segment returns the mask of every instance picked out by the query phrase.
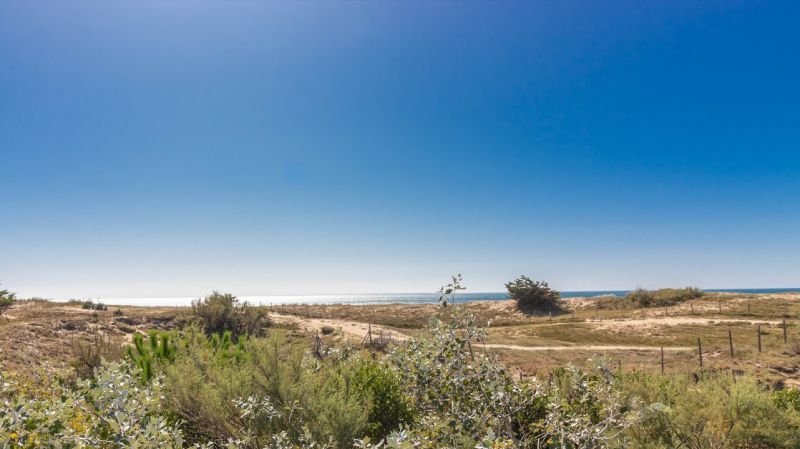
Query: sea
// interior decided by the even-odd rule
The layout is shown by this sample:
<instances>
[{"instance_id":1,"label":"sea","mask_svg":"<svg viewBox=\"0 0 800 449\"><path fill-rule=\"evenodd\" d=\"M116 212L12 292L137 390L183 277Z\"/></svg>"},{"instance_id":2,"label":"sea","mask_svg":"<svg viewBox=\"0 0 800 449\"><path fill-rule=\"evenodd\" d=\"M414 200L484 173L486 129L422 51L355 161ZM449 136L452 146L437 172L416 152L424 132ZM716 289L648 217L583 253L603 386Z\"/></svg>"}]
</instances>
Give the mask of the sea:
<instances>
[{"instance_id":1,"label":"sea","mask_svg":"<svg viewBox=\"0 0 800 449\"><path fill-rule=\"evenodd\" d=\"M242 296L238 299L255 305L318 304L341 304L360 305L383 304L426 304L437 303L440 295L436 293L383 293L381 294L343 294L321 295L282 295ZM91 298L108 305L155 306L189 306L197 297L157 297L152 298ZM457 303L477 301L498 301L510 299L506 292L474 293L458 292L455 299ZM623 296L631 290L592 290L590 291L561 291L562 298L578 298L604 296ZM756 294L795 292L800 293L800 288L754 288L750 289L703 289L707 292L722 292Z\"/></svg>"}]
</instances>

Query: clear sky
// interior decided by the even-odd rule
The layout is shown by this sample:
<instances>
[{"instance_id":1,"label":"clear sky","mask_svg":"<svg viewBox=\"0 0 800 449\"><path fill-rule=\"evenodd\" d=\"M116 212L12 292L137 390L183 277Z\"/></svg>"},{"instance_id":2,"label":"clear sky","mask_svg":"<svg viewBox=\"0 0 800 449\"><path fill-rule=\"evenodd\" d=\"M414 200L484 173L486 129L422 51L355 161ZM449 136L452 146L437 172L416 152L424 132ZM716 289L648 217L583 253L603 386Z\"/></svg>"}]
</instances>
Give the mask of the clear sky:
<instances>
[{"instance_id":1,"label":"clear sky","mask_svg":"<svg viewBox=\"0 0 800 449\"><path fill-rule=\"evenodd\" d=\"M241 295L432 291L460 270L470 291L500 291L511 278L524 273L566 290L693 285L707 287L800 287L800 2L621 2L398 1L328 2L41 1L11 0L0 4L0 282L24 296L81 297L193 296L218 288Z\"/></svg>"}]
</instances>

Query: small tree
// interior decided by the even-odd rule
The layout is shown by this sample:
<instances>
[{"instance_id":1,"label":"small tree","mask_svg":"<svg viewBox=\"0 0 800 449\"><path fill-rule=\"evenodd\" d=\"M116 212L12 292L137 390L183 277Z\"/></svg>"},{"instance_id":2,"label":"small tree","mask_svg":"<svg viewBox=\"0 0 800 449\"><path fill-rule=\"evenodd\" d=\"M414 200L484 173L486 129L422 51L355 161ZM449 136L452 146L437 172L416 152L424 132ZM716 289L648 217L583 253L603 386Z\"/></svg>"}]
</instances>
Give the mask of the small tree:
<instances>
[{"instance_id":1,"label":"small tree","mask_svg":"<svg viewBox=\"0 0 800 449\"><path fill-rule=\"evenodd\" d=\"M517 302L518 309L525 312L536 311L546 311L559 310L560 293L550 288L546 282L542 281L535 281L524 275L515 280L504 284L510 297Z\"/></svg>"},{"instance_id":2,"label":"small tree","mask_svg":"<svg viewBox=\"0 0 800 449\"><path fill-rule=\"evenodd\" d=\"M16 294L12 293L7 290L0 290L0 317L4 316L7 311L12 307L16 300ZM7 321L9 319L6 317Z\"/></svg>"}]
</instances>

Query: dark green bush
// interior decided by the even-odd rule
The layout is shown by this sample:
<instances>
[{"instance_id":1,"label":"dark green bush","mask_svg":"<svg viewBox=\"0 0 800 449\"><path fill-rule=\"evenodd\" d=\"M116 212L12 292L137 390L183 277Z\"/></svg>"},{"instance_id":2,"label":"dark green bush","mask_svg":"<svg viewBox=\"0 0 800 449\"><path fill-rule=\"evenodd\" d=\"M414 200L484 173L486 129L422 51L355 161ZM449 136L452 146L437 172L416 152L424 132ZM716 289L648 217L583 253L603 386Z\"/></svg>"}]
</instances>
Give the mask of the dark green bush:
<instances>
[{"instance_id":1,"label":"dark green bush","mask_svg":"<svg viewBox=\"0 0 800 449\"><path fill-rule=\"evenodd\" d=\"M397 430L402 423L407 427L414 422L414 410L410 399L405 395L399 378L395 372L381 362L371 359L359 361L355 369L354 383L356 387L370 404L366 432L375 442L383 439L391 432Z\"/></svg>"},{"instance_id":2,"label":"dark green bush","mask_svg":"<svg viewBox=\"0 0 800 449\"><path fill-rule=\"evenodd\" d=\"M251 306L246 302L241 302L234 296L230 294L224 294L214 291L211 295L193 302L192 307L194 313L198 318L207 335L230 333L235 341L242 335L260 336L264 334L264 329L269 323L266 314L259 308Z\"/></svg>"},{"instance_id":3,"label":"dark green bush","mask_svg":"<svg viewBox=\"0 0 800 449\"><path fill-rule=\"evenodd\" d=\"M526 276L521 276L513 281L506 283L505 286L511 299L515 300L519 309L524 312L549 311L555 311L560 310L560 292L550 288L546 282L542 281L535 281Z\"/></svg>"},{"instance_id":4,"label":"dark green bush","mask_svg":"<svg viewBox=\"0 0 800 449\"><path fill-rule=\"evenodd\" d=\"M16 300L15 294L10 292L7 290L0 290L0 318L12 307Z\"/></svg>"}]
</instances>

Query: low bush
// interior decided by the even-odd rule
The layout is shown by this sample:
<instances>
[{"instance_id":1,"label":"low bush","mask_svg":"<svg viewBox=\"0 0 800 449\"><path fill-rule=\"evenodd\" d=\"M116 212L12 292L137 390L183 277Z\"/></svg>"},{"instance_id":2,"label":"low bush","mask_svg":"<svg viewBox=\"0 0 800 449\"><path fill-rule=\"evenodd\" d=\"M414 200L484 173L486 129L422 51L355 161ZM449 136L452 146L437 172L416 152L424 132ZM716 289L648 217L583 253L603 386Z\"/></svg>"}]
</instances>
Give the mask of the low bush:
<instances>
[{"instance_id":1,"label":"low bush","mask_svg":"<svg viewBox=\"0 0 800 449\"><path fill-rule=\"evenodd\" d=\"M647 404L645 419L629 429L628 435L635 447L645 449L664 449L682 447L693 449L727 448L734 449L787 449L800 447L800 414L792 407L782 406L767 389L750 376L734 378L727 373L705 373L695 382L687 376L659 376L637 372L624 376L622 387L627 394L637 397Z\"/></svg>"},{"instance_id":2,"label":"low bush","mask_svg":"<svg viewBox=\"0 0 800 449\"><path fill-rule=\"evenodd\" d=\"M259 308L251 306L246 302L241 302L234 296L230 294L223 294L215 291L211 295L193 302L192 307L194 313L199 319L202 326L208 335L230 332L235 340L241 335L262 336L269 322L265 312Z\"/></svg>"},{"instance_id":3,"label":"low bush","mask_svg":"<svg viewBox=\"0 0 800 449\"><path fill-rule=\"evenodd\" d=\"M705 294L701 289L690 287L684 288L667 288L655 290L650 290L638 288L630 292L623 297L617 297L613 296L601 297L595 299L598 308L605 309L622 309L643 308L672 306L690 300L702 298Z\"/></svg>"},{"instance_id":4,"label":"low bush","mask_svg":"<svg viewBox=\"0 0 800 449\"><path fill-rule=\"evenodd\" d=\"M85 301L78 301L83 309L98 311L103 311L107 310L107 306L101 302L95 303L89 299ZM74 300L69 300L72 301Z\"/></svg>"},{"instance_id":5,"label":"low bush","mask_svg":"<svg viewBox=\"0 0 800 449\"><path fill-rule=\"evenodd\" d=\"M526 276L521 276L515 280L504 284L511 299L516 300L518 309L524 312L549 311L555 311L560 310L560 292L550 288L546 282L542 281L535 281Z\"/></svg>"}]
</instances>

